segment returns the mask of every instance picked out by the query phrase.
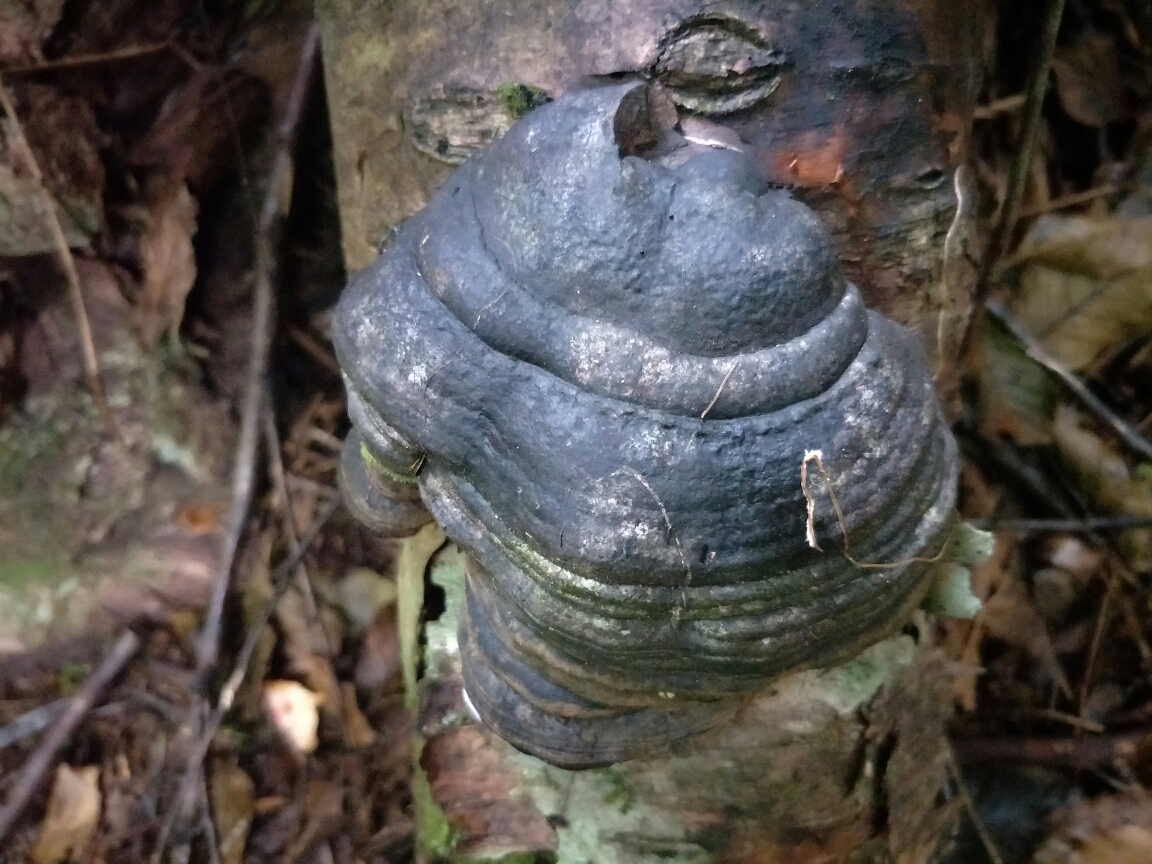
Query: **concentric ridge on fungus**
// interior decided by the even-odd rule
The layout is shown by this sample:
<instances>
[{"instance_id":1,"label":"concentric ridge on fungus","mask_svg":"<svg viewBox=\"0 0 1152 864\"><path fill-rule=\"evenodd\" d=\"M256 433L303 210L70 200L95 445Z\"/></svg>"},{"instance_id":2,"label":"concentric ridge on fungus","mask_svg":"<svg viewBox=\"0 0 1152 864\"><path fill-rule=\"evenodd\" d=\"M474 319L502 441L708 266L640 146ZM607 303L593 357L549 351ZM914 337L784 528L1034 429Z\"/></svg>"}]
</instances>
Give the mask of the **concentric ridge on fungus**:
<instances>
[{"instance_id":1,"label":"concentric ridge on fungus","mask_svg":"<svg viewBox=\"0 0 1152 864\"><path fill-rule=\"evenodd\" d=\"M841 275L829 237L811 212L782 192L765 189L744 152L691 142L676 131L658 92L633 84L572 93L536 110L453 174L424 210L401 226L379 260L352 280L339 305L335 337L356 430L346 447L341 479L350 504L378 530L407 534L427 518L414 494L471 557L461 641L467 693L482 719L514 745L561 765L599 764L649 753L718 723L737 699L783 673L843 660L898 628L925 592L929 568L922 560L874 570L857 568L841 554L808 548L800 470L805 450L821 449L845 513L855 559L899 563L937 553L951 525L956 483L956 447L941 416L923 354L909 332L866 308ZM827 551L844 546L826 490L816 483L816 533Z\"/></svg>"}]
</instances>

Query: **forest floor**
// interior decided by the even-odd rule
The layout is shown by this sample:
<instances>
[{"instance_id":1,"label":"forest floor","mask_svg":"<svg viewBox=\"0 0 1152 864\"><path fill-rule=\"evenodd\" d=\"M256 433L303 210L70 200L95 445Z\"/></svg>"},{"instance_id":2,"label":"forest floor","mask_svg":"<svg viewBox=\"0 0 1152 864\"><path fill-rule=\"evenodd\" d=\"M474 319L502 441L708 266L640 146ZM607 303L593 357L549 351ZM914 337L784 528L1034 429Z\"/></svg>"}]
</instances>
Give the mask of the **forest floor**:
<instances>
[{"instance_id":1,"label":"forest floor","mask_svg":"<svg viewBox=\"0 0 1152 864\"><path fill-rule=\"evenodd\" d=\"M344 282L326 101L309 3L209 4L185 0L31 1L0 11L0 518L0 800L0 861L398 862L412 860L409 719L404 709L392 545L365 532L339 507L334 474L347 423L341 378L328 336L331 308ZM1152 26L1145 3L1090 0L1068 5L1046 83L1037 142L1003 253L988 272L992 303L976 327L954 426L963 451L962 514L996 533L995 555L973 577L984 608L974 621L938 621L934 637L956 664L953 741L970 805L954 861L1054 864L1152 861L1152 425ZM1009 195L1044 4L1001 4L998 64L975 115L974 184L982 236L993 236ZM54 579L61 568L79 568L86 579Z\"/></svg>"}]
</instances>

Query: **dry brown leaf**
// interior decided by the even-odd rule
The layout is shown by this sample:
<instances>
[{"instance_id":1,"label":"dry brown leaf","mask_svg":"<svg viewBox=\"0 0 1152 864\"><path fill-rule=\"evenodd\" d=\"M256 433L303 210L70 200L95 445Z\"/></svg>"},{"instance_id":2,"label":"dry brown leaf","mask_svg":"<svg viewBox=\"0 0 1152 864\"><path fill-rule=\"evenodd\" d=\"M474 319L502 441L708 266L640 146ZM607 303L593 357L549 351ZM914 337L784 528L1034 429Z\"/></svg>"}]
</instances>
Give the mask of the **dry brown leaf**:
<instances>
[{"instance_id":1,"label":"dry brown leaf","mask_svg":"<svg viewBox=\"0 0 1152 864\"><path fill-rule=\"evenodd\" d=\"M1152 217L1096 216L1067 216L1047 215L1036 219L1011 260L1012 265L1027 263L1043 264L1066 272L1103 280L1110 280L1140 272L1152 271Z\"/></svg>"},{"instance_id":2,"label":"dry brown leaf","mask_svg":"<svg viewBox=\"0 0 1152 864\"><path fill-rule=\"evenodd\" d=\"M1069 116L1078 122L1088 126L1099 127L1118 121L1125 116L1124 82L1120 69L1115 41L1110 35L1099 32L1090 32L1080 38L1057 49L1052 65L1056 81L1056 89L1061 105Z\"/></svg>"},{"instance_id":3,"label":"dry brown leaf","mask_svg":"<svg viewBox=\"0 0 1152 864\"><path fill-rule=\"evenodd\" d=\"M1049 443L1051 419L1056 400L1057 388L1051 375L1027 355L1023 348L1007 333L989 322L980 327L974 347L972 362L979 381L978 419L980 435L991 442L1006 436L1024 447Z\"/></svg>"},{"instance_id":4,"label":"dry brown leaf","mask_svg":"<svg viewBox=\"0 0 1152 864\"><path fill-rule=\"evenodd\" d=\"M1053 429L1055 442L1062 458L1083 492L1098 511L1115 515L1152 515L1152 480L1140 476L1134 477L1123 459L1106 442L1093 432L1080 426L1080 414L1067 404L1057 410ZM1136 573L1152 569L1152 532L1146 529L1121 531L1116 536L1126 562Z\"/></svg>"},{"instance_id":5,"label":"dry brown leaf","mask_svg":"<svg viewBox=\"0 0 1152 864\"><path fill-rule=\"evenodd\" d=\"M74 769L64 763L58 766L46 813L39 829L37 841L32 853L33 864L54 864L79 858L99 822L102 800L99 784L100 770L96 765Z\"/></svg>"},{"instance_id":6,"label":"dry brown leaf","mask_svg":"<svg viewBox=\"0 0 1152 864\"><path fill-rule=\"evenodd\" d=\"M952 680L952 693L957 703L966 711L975 711L976 705L981 643L986 632L983 622L984 615L980 613L974 621L952 620L941 623L946 636L945 648L949 656L958 661L961 668ZM986 560L972 567L971 588L974 595L984 602L1004 584L1014 580L1011 568L1016 556L1018 539L1012 534L1001 533L996 536L992 555Z\"/></svg>"},{"instance_id":7,"label":"dry brown leaf","mask_svg":"<svg viewBox=\"0 0 1152 864\"><path fill-rule=\"evenodd\" d=\"M339 830L343 819L343 802L344 794L342 788L326 780L314 779L309 782L305 794L307 819L301 832L295 841L286 851L282 859L283 864L293 864L302 859L305 854Z\"/></svg>"},{"instance_id":8,"label":"dry brown leaf","mask_svg":"<svg viewBox=\"0 0 1152 864\"><path fill-rule=\"evenodd\" d=\"M1128 342L1145 334L1152 325L1152 218L1061 216L1044 216L1033 224L1012 261L1023 265L1020 288L1012 306L1021 323L1037 336L1054 356L1073 369L1086 369Z\"/></svg>"},{"instance_id":9,"label":"dry brown leaf","mask_svg":"<svg viewBox=\"0 0 1152 864\"><path fill-rule=\"evenodd\" d=\"M335 600L354 627L353 633L363 629L370 625L381 608L396 603L397 591L395 580L383 576L370 568L362 567L351 567L335 588Z\"/></svg>"},{"instance_id":10,"label":"dry brown leaf","mask_svg":"<svg viewBox=\"0 0 1152 864\"><path fill-rule=\"evenodd\" d=\"M313 752L318 745L319 707L321 697L298 682L289 680L273 680L264 683L262 704L268 718L280 733L288 745L297 753L304 754Z\"/></svg>"},{"instance_id":11,"label":"dry brown leaf","mask_svg":"<svg viewBox=\"0 0 1152 864\"><path fill-rule=\"evenodd\" d=\"M223 864L242 864L246 842L254 811L254 784L250 776L229 758L220 758L214 761L211 779L212 807L216 825L220 853Z\"/></svg>"},{"instance_id":12,"label":"dry brown leaf","mask_svg":"<svg viewBox=\"0 0 1152 864\"><path fill-rule=\"evenodd\" d=\"M359 748L370 746L376 741L376 734L367 719L359 708L355 686L350 682L341 682L341 692L343 699L343 714L345 721L345 740L350 747Z\"/></svg>"},{"instance_id":13,"label":"dry brown leaf","mask_svg":"<svg viewBox=\"0 0 1152 864\"><path fill-rule=\"evenodd\" d=\"M1082 539L1069 535L1057 535L1047 538L1042 547L1041 554L1050 565L1067 571L1082 581L1086 581L1098 572L1104 561L1104 556L1101 552L1085 543Z\"/></svg>"},{"instance_id":14,"label":"dry brown leaf","mask_svg":"<svg viewBox=\"0 0 1152 864\"><path fill-rule=\"evenodd\" d=\"M41 45L48 39L61 16L65 0L32 0L32 2L6 3L0 5L0 62L7 63L42 59Z\"/></svg>"},{"instance_id":15,"label":"dry brown leaf","mask_svg":"<svg viewBox=\"0 0 1152 864\"><path fill-rule=\"evenodd\" d=\"M399 674L401 667L401 655L395 607L389 607L380 610L372 624L365 633L354 673L354 679L357 686L367 690L382 686Z\"/></svg>"},{"instance_id":16,"label":"dry brown leaf","mask_svg":"<svg viewBox=\"0 0 1152 864\"><path fill-rule=\"evenodd\" d=\"M289 674L301 677L310 689L320 695L320 704L327 713L339 716L342 700L337 679L329 658L338 653L339 647L328 645L328 636L318 616L314 619L310 618L302 593L297 590L286 593L276 606L276 617L282 636L282 647L288 662Z\"/></svg>"},{"instance_id":17,"label":"dry brown leaf","mask_svg":"<svg viewBox=\"0 0 1152 864\"><path fill-rule=\"evenodd\" d=\"M198 204L185 183L165 184L154 198L149 210L148 225L140 244L144 284L135 308L135 322L145 345L155 345L165 332L176 332L183 318L185 301L196 279L196 262L192 239L197 229Z\"/></svg>"},{"instance_id":18,"label":"dry brown leaf","mask_svg":"<svg viewBox=\"0 0 1152 864\"><path fill-rule=\"evenodd\" d=\"M1026 653L1038 663L1044 672L1070 698L1072 693L1068 680L1062 668L1043 617L1033 603L1024 585L1017 579L1008 579L984 604L979 619L989 634Z\"/></svg>"},{"instance_id":19,"label":"dry brown leaf","mask_svg":"<svg viewBox=\"0 0 1152 864\"><path fill-rule=\"evenodd\" d=\"M1152 801L1145 792L1137 791L1080 802L1056 813L1052 818L1055 828L1052 834L1042 845L1033 859L1033 864L1148 864L1152 859Z\"/></svg>"}]
</instances>

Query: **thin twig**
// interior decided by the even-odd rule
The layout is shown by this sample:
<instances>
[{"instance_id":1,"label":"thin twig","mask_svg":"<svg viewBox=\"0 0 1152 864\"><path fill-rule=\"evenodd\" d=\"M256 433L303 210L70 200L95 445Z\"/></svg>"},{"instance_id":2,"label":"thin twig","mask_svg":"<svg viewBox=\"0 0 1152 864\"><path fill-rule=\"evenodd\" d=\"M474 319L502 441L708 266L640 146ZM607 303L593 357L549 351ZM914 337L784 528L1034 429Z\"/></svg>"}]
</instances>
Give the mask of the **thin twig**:
<instances>
[{"instance_id":1,"label":"thin twig","mask_svg":"<svg viewBox=\"0 0 1152 864\"><path fill-rule=\"evenodd\" d=\"M814 462L824 482L832 504L843 539L842 555L850 564L863 569L889 569L906 566L915 563L936 563L942 560L949 548L954 530L950 532L937 554L930 557L916 556L891 562L865 562L857 559L850 553L850 541L846 518L829 473L822 460L822 450L807 450L803 457L801 467L801 489L807 505L806 536L809 547L818 551L823 551L817 542L815 528L815 500L810 490L808 470L809 463Z\"/></svg>"},{"instance_id":2,"label":"thin twig","mask_svg":"<svg viewBox=\"0 0 1152 864\"><path fill-rule=\"evenodd\" d=\"M38 733L52 724L68 706L68 698L61 698L36 707L21 715L0 729L0 749Z\"/></svg>"},{"instance_id":3,"label":"thin twig","mask_svg":"<svg viewBox=\"0 0 1152 864\"><path fill-rule=\"evenodd\" d=\"M241 411L241 423L232 483L232 497L226 525L222 554L197 651L197 675L199 680L214 663L218 655L221 618L235 556L250 506L264 393L264 382L272 330L273 312L272 270L274 258L272 233L281 204L281 192L292 158L291 145L300 121L318 50L318 28L313 24L304 40L286 110L277 134L277 152L268 180L267 190L256 228L255 296L249 358Z\"/></svg>"},{"instance_id":4,"label":"thin twig","mask_svg":"<svg viewBox=\"0 0 1152 864\"><path fill-rule=\"evenodd\" d=\"M725 387L740 364L741 359L737 358L723 378L714 396L700 415L701 420L705 419L709 413L717 403Z\"/></svg>"},{"instance_id":5,"label":"thin twig","mask_svg":"<svg viewBox=\"0 0 1152 864\"><path fill-rule=\"evenodd\" d=\"M287 335L294 342L319 365L332 373L338 378L341 374L341 370L335 357L331 351L320 343L310 334L293 324L288 324L286 330Z\"/></svg>"},{"instance_id":6,"label":"thin twig","mask_svg":"<svg viewBox=\"0 0 1152 864\"><path fill-rule=\"evenodd\" d=\"M56 59L10 66L0 69L0 74L23 74L92 65L118 61L157 53L174 48L173 42L166 41L158 44L135 46L130 46L112 51L61 57Z\"/></svg>"},{"instance_id":7,"label":"thin twig","mask_svg":"<svg viewBox=\"0 0 1152 864\"><path fill-rule=\"evenodd\" d=\"M666 529L666 537L675 543L680 560L686 571L686 579L685 588L690 586L692 578L692 572L678 535L675 531L666 508L661 499L646 479L635 469L626 466L618 470L615 474L625 473L637 480L648 492L654 499L661 513Z\"/></svg>"},{"instance_id":8,"label":"thin twig","mask_svg":"<svg viewBox=\"0 0 1152 864\"><path fill-rule=\"evenodd\" d=\"M975 107L973 114L973 120L984 120L991 119L1004 113L1014 112L1025 106L1027 98L1025 93L1021 93L996 99L989 103Z\"/></svg>"},{"instance_id":9,"label":"thin twig","mask_svg":"<svg viewBox=\"0 0 1152 864\"><path fill-rule=\"evenodd\" d=\"M1048 708L1025 708L1021 713L1026 716L1063 723L1078 729L1095 734L1099 734L1105 732L1105 727L1096 721Z\"/></svg>"},{"instance_id":10,"label":"thin twig","mask_svg":"<svg viewBox=\"0 0 1152 864\"><path fill-rule=\"evenodd\" d=\"M1064 737L994 738L953 739L953 746L959 763L978 763L1033 762L1052 766L1091 769L1108 767L1120 760L1132 760L1152 739L1152 729L1143 729L1110 735Z\"/></svg>"},{"instance_id":11,"label":"thin twig","mask_svg":"<svg viewBox=\"0 0 1152 864\"><path fill-rule=\"evenodd\" d=\"M131 631L126 630L100 665L86 680L77 692L71 697L67 706L38 747L22 768L20 775L10 790L4 808L0 810L0 843L1 845L40 786L59 752L87 713L140 647L140 639Z\"/></svg>"},{"instance_id":12,"label":"thin twig","mask_svg":"<svg viewBox=\"0 0 1152 864\"><path fill-rule=\"evenodd\" d=\"M1081 519L1033 519L969 520L975 527L994 532L1042 533L1073 532L1086 533L1123 530L1146 527L1152 527L1152 515L1125 515L1108 517L1088 517Z\"/></svg>"},{"instance_id":13,"label":"thin twig","mask_svg":"<svg viewBox=\"0 0 1152 864\"><path fill-rule=\"evenodd\" d=\"M984 823L966 786L959 766L956 761L950 747L946 748L948 768L959 795L971 822L990 860L995 864L1003 864L1003 859Z\"/></svg>"},{"instance_id":14,"label":"thin twig","mask_svg":"<svg viewBox=\"0 0 1152 864\"><path fill-rule=\"evenodd\" d=\"M1141 657L1141 662L1146 675L1152 668L1152 648L1149 644L1143 630L1139 615L1136 610L1134 600L1126 594L1121 594L1120 599L1121 610L1129 636L1136 645Z\"/></svg>"},{"instance_id":15,"label":"thin twig","mask_svg":"<svg viewBox=\"0 0 1152 864\"><path fill-rule=\"evenodd\" d=\"M299 550L299 533L296 523L281 454L281 444L275 421L270 393L267 398L263 419L265 442L273 488L282 509L283 530L287 540L290 552L294 554ZM313 591L306 567L302 564L297 570L297 587L305 607L305 612L310 624L321 624Z\"/></svg>"},{"instance_id":16,"label":"thin twig","mask_svg":"<svg viewBox=\"0 0 1152 864\"><path fill-rule=\"evenodd\" d=\"M236 693L243 681L261 636L276 607L292 582L291 577L303 557L340 504L337 499L328 503L302 538L298 550L277 566L271 575L273 591L250 626L231 673L218 695L215 707L204 722L200 735L189 753L180 787L161 827L152 858L153 864L159 864L175 824L196 791L200 767L225 714L232 706Z\"/></svg>"},{"instance_id":17,"label":"thin twig","mask_svg":"<svg viewBox=\"0 0 1152 864\"><path fill-rule=\"evenodd\" d=\"M1018 218L1027 218L1087 203L1122 191L1117 184L1105 184L1080 192L1067 195L1050 201L1045 204L1021 210Z\"/></svg>"},{"instance_id":18,"label":"thin twig","mask_svg":"<svg viewBox=\"0 0 1152 864\"><path fill-rule=\"evenodd\" d=\"M199 772L202 826L204 833L209 855L209 864L222 864L218 835L214 823L207 782L203 768Z\"/></svg>"},{"instance_id":19,"label":"thin twig","mask_svg":"<svg viewBox=\"0 0 1152 864\"><path fill-rule=\"evenodd\" d=\"M962 164L956 168L953 177L953 188L956 201L956 207L953 218L946 233L943 245L940 280L941 284L941 307L938 313L936 339L937 357L936 368L933 375L934 380L938 378L944 370L946 325L947 319L946 306L950 303L951 295L948 273L950 263L961 258L963 250L957 247L962 228L970 216L972 196L967 195L966 166Z\"/></svg>"},{"instance_id":20,"label":"thin twig","mask_svg":"<svg viewBox=\"0 0 1152 864\"><path fill-rule=\"evenodd\" d=\"M1101 603L1091 641L1078 695L1079 716L1083 717L1086 707L1089 693L1095 674L1095 668L1104 631L1109 616L1111 601L1117 590L1119 581L1115 573L1109 573L1106 591Z\"/></svg>"},{"instance_id":21,"label":"thin twig","mask_svg":"<svg viewBox=\"0 0 1152 864\"><path fill-rule=\"evenodd\" d=\"M0 78L0 99L18 148L22 153L32 180L40 196L48 228L51 233L57 256L64 271L80 339L86 380L95 404L109 432L119 442L120 437L109 408L103 384L92 332L75 263L56 209L56 202L47 188L38 162L27 139L6 86Z\"/></svg>"},{"instance_id":22,"label":"thin twig","mask_svg":"<svg viewBox=\"0 0 1152 864\"><path fill-rule=\"evenodd\" d=\"M311 492L321 498L328 499L338 498L340 494L338 489L292 472L286 472L285 478L288 486Z\"/></svg>"},{"instance_id":23,"label":"thin twig","mask_svg":"<svg viewBox=\"0 0 1152 864\"><path fill-rule=\"evenodd\" d=\"M997 301L989 301L986 305L987 311L1006 328L1009 332L1024 348L1028 356L1057 376L1062 382L1083 405L1111 428L1124 443L1145 459L1152 460L1152 443L1142 436L1091 392L1083 382L1045 349L1021 324L1014 319L1003 305Z\"/></svg>"},{"instance_id":24,"label":"thin twig","mask_svg":"<svg viewBox=\"0 0 1152 864\"><path fill-rule=\"evenodd\" d=\"M974 290L971 307L961 341L961 355L968 348L976 319L989 294L994 269L1010 242L1018 217L1020 205L1030 170L1032 156L1040 125L1041 113L1056 45L1056 39L1062 18L1065 0L1048 0L1042 27L1040 42L1026 91L1026 101L1019 145L1011 167L1006 195L1000 218L994 229L983 259Z\"/></svg>"}]
</instances>

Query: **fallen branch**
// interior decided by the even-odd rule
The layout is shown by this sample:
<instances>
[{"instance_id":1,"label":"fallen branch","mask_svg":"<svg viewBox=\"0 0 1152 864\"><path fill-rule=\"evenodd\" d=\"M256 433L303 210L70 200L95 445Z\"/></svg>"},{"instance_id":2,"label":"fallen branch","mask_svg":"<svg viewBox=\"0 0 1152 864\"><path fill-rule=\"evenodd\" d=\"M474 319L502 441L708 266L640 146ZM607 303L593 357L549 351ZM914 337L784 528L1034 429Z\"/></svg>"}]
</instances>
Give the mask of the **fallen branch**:
<instances>
[{"instance_id":1,"label":"fallen branch","mask_svg":"<svg viewBox=\"0 0 1152 864\"><path fill-rule=\"evenodd\" d=\"M1065 0L1048 0L1044 16L1039 48L1027 87L1019 146L1010 170L1009 183L999 220L994 229L982 261L973 294L971 307L961 340L960 353L964 353L970 344L974 323L990 292L995 267L1010 242L1019 214L1022 197L1028 177L1041 119L1041 113L1056 45L1056 40L1063 14Z\"/></svg>"},{"instance_id":2,"label":"fallen branch","mask_svg":"<svg viewBox=\"0 0 1152 864\"><path fill-rule=\"evenodd\" d=\"M98 410L110 434L117 441L121 439L108 406L91 328L75 263L56 209L56 202L45 184L42 172L23 130L10 95L4 83L0 79L0 100L10 125L17 148L21 151L34 184L42 200L47 222L60 263L64 271L82 348L83 363L88 386Z\"/></svg>"},{"instance_id":3,"label":"fallen branch","mask_svg":"<svg viewBox=\"0 0 1152 864\"><path fill-rule=\"evenodd\" d=\"M1082 519L1037 518L1033 519L1026 518L995 520L980 519L976 520L969 520L975 527L994 532L1041 533L1074 532L1091 533L1101 531L1113 531L1152 527L1152 515L1123 515L1107 517L1086 517Z\"/></svg>"},{"instance_id":4,"label":"fallen branch","mask_svg":"<svg viewBox=\"0 0 1152 864\"><path fill-rule=\"evenodd\" d=\"M18 717L10 723L0 729L0 749L36 734L49 726L67 709L68 699L62 698L34 708Z\"/></svg>"},{"instance_id":5,"label":"fallen branch","mask_svg":"<svg viewBox=\"0 0 1152 864\"><path fill-rule=\"evenodd\" d=\"M159 53L176 47L169 41L154 44L124 47L113 51L67 56L55 59L9 66L0 69L0 74L24 74L114 62Z\"/></svg>"},{"instance_id":6,"label":"fallen branch","mask_svg":"<svg viewBox=\"0 0 1152 864\"><path fill-rule=\"evenodd\" d=\"M1018 762L1033 762L1051 766L1085 769L1097 769L1109 767L1117 762L1134 759L1140 750L1152 740L1152 730L1144 729L1120 734L1055 738L988 738L954 739L953 750L958 761L963 764Z\"/></svg>"},{"instance_id":7,"label":"fallen branch","mask_svg":"<svg viewBox=\"0 0 1152 864\"><path fill-rule=\"evenodd\" d=\"M207 718L189 755L180 787L161 827L152 859L153 864L159 864L174 826L198 789L201 776L200 769L213 739L225 715L232 706L236 694L244 679L262 633L278 604L293 581L292 577L305 554L340 504L339 499L328 503L305 535L300 539L299 546L272 573L273 590L250 627L232 670L217 698L215 707Z\"/></svg>"},{"instance_id":8,"label":"fallen branch","mask_svg":"<svg viewBox=\"0 0 1152 864\"><path fill-rule=\"evenodd\" d=\"M241 421L232 485L232 496L226 524L221 558L197 649L197 678L199 684L218 656L221 618L236 554L251 502L265 386L265 378L273 324L273 231L281 206L281 192L291 166L291 148L302 114L319 46L318 28L313 24L305 37L284 116L277 133L277 152L267 183L267 190L256 226L256 251L254 305L250 347L241 412Z\"/></svg>"},{"instance_id":9,"label":"fallen branch","mask_svg":"<svg viewBox=\"0 0 1152 864\"><path fill-rule=\"evenodd\" d=\"M0 845L4 841L45 778L57 755L87 713L140 647L140 639L131 631L125 631L101 664L70 699L67 706L36 750L25 764L10 791L5 806L0 812Z\"/></svg>"}]
</instances>

